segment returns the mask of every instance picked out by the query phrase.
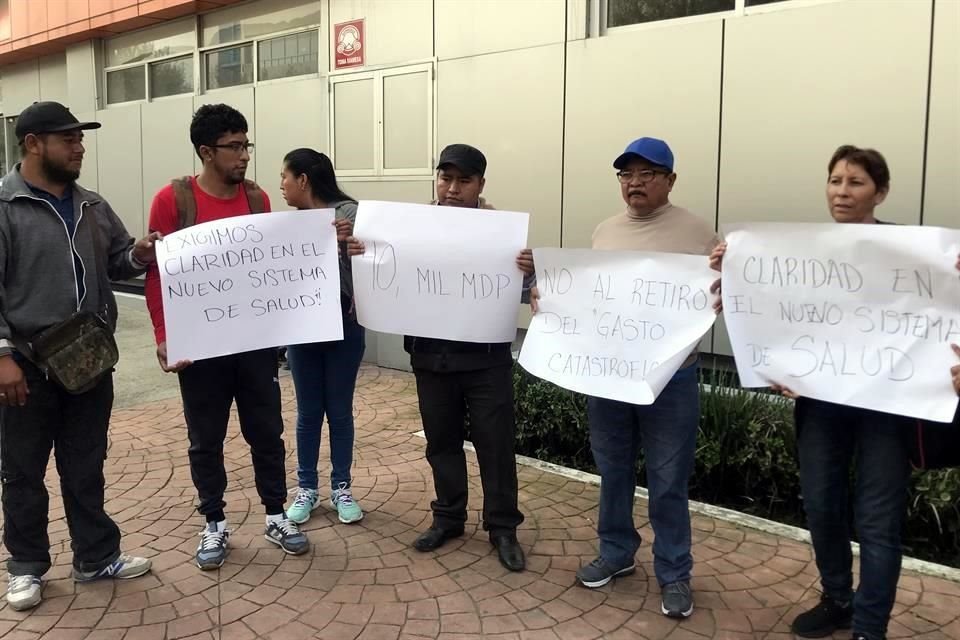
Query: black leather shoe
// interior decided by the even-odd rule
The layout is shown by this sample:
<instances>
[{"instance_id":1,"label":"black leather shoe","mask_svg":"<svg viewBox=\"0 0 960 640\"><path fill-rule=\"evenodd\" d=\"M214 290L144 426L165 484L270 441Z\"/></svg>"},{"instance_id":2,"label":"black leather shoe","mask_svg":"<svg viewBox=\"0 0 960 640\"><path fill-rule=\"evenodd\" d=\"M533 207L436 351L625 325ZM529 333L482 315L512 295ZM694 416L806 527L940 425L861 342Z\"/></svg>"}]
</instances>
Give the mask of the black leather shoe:
<instances>
[{"instance_id":1,"label":"black leather shoe","mask_svg":"<svg viewBox=\"0 0 960 640\"><path fill-rule=\"evenodd\" d=\"M462 536L464 532L463 529L454 530L450 530L431 526L429 529L424 532L414 541L413 546L417 551L426 552L432 551L442 546L447 540Z\"/></svg>"},{"instance_id":2,"label":"black leather shoe","mask_svg":"<svg viewBox=\"0 0 960 640\"><path fill-rule=\"evenodd\" d=\"M506 568L511 571L521 571L525 569L525 556L515 534L506 534L491 536L491 543L497 549L500 562Z\"/></svg>"}]
</instances>

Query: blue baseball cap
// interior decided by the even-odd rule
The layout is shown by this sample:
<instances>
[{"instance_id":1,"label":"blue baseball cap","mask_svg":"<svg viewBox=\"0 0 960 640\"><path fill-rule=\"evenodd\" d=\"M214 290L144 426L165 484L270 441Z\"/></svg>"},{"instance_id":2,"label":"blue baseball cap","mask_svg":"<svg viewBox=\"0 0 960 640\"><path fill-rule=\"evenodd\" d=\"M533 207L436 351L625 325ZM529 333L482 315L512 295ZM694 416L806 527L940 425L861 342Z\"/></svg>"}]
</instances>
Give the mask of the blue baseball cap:
<instances>
[{"instance_id":1,"label":"blue baseball cap","mask_svg":"<svg viewBox=\"0 0 960 640\"><path fill-rule=\"evenodd\" d=\"M672 172L674 168L674 158L671 150L667 143L660 139L648 137L642 137L630 143L625 150L613 163L614 168L620 170L631 160L636 157L665 168Z\"/></svg>"}]
</instances>

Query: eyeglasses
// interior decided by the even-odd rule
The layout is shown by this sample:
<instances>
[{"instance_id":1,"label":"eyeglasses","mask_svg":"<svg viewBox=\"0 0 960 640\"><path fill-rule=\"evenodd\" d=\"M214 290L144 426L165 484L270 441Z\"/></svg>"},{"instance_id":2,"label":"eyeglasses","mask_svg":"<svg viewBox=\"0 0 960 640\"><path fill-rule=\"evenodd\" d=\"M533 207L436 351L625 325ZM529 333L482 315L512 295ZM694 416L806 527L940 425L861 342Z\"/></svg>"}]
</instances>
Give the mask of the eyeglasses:
<instances>
[{"instance_id":1,"label":"eyeglasses","mask_svg":"<svg viewBox=\"0 0 960 640\"><path fill-rule=\"evenodd\" d=\"M210 147L215 148L228 149L237 154L247 151L249 153L253 152L255 144L249 141L247 142L234 142L226 144L219 144L209 145Z\"/></svg>"},{"instance_id":2,"label":"eyeglasses","mask_svg":"<svg viewBox=\"0 0 960 640\"><path fill-rule=\"evenodd\" d=\"M641 184L645 184L650 182L658 175L668 175L669 172L646 169L648 170L632 171L618 171L616 175L621 184L626 184L631 183L635 179Z\"/></svg>"}]
</instances>

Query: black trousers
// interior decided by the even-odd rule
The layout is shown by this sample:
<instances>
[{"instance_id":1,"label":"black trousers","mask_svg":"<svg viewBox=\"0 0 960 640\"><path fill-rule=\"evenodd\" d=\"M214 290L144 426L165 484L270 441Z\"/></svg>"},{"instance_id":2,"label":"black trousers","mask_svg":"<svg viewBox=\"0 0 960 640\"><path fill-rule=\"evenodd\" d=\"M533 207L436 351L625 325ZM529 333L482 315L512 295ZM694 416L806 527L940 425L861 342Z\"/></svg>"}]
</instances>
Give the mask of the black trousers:
<instances>
[{"instance_id":1,"label":"black trousers","mask_svg":"<svg viewBox=\"0 0 960 640\"><path fill-rule=\"evenodd\" d=\"M44 575L51 565L47 527L49 499L44 480L52 448L54 453L71 541L74 567L81 571L95 571L109 565L119 556L121 535L117 526L104 510L104 481L103 469L107 451L107 432L113 404L113 379L109 374L93 389L81 395L71 395L50 381L34 366L24 362L23 367L30 394L25 406L0 408L0 473L2 477L3 539L10 556L6 566L11 575Z\"/></svg>"},{"instance_id":2,"label":"black trousers","mask_svg":"<svg viewBox=\"0 0 960 640\"><path fill-rule=\"evenodd\" d=\"M192 478L199 495L198 511L206 516L222 511L225 506L224 497L227 481L224 459L224 446L231 407L236 402L242 435L250 447L257 491L268 513L281 513L287 496L285 472L285 455L277 354L274 348L196 361L178 374L190 444L188 451Z\"/></svg>"},{"instance_id":3,"label":"black trousers","mask_svg":"<svg viewBox=\"0 0 960 640\"><path fill-rule=\"evenodd\" d=\"M465 432L465 417L469 411L471 437L477 454L483 490L483 528L494 535L514 532L523 519L518 507L518 487L515 454L515 424L511 364L470 371L434 371L415 368L419 405L427 442L426 457L432 469L437 498L431 503L434 526L449 529L462 529L467 517L468 485L466 463L463 447Z\"/></svg>"}]
</instances>

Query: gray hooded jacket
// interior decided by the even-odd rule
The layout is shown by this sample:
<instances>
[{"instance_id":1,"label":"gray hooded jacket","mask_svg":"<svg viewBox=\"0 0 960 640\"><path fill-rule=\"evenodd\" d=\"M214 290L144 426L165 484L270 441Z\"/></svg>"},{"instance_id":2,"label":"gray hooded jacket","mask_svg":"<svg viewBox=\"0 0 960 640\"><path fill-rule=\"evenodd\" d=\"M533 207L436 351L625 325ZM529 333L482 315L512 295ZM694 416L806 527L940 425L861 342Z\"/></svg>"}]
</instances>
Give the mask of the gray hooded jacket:
<instances>
[{"instance_id":1,"label":"gray hooded jacket","mask_svg":"<svg viewBox=\"0 0 960 640\"><path fill-rule=\"evenodd\" d=\"M73 184L76 227L72 236L54 207L33 193L20 174L19 162L3 179L0 189L0 357L14 351L13 337L28 341L38 333L69 318L80 309L96 313L115 329L117 316L116 302L110 287L110 280L125 280L143 273L146 269L132 257L134 241L108 203L98 194ZM83 266L84 295L78 292L75 255ZM93 232L99 233L105 255L96 255Z\"/></svg>"}]
</instances>

